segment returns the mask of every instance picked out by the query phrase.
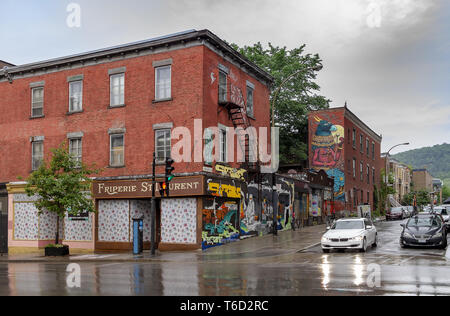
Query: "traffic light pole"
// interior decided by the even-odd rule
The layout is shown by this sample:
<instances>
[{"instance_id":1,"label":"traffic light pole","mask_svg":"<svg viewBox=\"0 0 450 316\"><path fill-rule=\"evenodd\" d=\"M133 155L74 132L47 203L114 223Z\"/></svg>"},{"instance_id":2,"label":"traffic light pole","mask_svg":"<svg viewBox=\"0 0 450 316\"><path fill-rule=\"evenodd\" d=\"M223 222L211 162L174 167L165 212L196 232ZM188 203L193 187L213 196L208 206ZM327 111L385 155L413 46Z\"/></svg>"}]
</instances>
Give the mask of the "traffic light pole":
<instances>
[{"instance_id":1,"label":"traffic light pole","mask_svg":"<svg viewBox=\"0 0 450 316\"><path fill-rule=\"evenodd\" d=\"M156 200L155 196L156 184L156 157L155 153L153 153L152 180L152 188L151 209L151 255L155 255L156 251L156 229L155 225L156 221Z\"/></svg>"}]
</instances>

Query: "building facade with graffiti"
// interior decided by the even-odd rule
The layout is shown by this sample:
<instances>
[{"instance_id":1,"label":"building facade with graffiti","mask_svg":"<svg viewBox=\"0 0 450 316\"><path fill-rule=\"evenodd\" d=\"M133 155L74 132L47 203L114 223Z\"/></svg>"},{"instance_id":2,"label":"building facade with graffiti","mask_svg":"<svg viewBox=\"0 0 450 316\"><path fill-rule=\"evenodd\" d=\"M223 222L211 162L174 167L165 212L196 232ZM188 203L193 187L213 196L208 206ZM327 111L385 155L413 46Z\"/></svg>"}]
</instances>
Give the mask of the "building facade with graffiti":
<instances>
[{"instance_id":1,"label":"building facade with graffiti","mask_svg":"<svg viewBox=\"0 0 450 316\"><path fill-rule=\"evenodd\" d=\"M7 220L4 233L9 248L41 248L54 241L57 217L49 213L39 214L33 202L38 198L25 195L25 184L17 178L26 179L37 166L50 156L51 150L66 142L71 153L79 160L89 165L94 164L103 171L95 178L91 195L98 212L77 218L67 216L60 224L62 241L73 249L96 250L132 249L132 218L143 215L145 248L150 248L150 200L154 184L157 192L156 239L160 250L175 250L198 249L203 246L221 244L266 230L265 225L272 209L269 193L262 207L255 192L265 185L257 182L246 185L245 173L257 170L258 160L251 165L249 157L255 155L245 134L231 135L231 130L245 130L252 126L258 135L260 128L267 128L270 148L270 87L274 78L246 59L225 42L207 30L197 31L193 30L167 36L105 49L0 70L0 106L6 115L0 117L0 150L5 158L0 161L0 184L7 188ZM157 160L156 175L159 182L164 175L164 160L177 152L184 160L175 164L175 178L170 185L171 197L160 198L158 184L152 183L152 158L155 151ZM181 137L173 134L181 129L189 132L192 137L185 147L173 147ZM229 158L228 153L239 151L243 151L244 163ZM217 141L218 146L208 146Z\"/></svg>"},{"instance_id":2,"label":"building facade with graffiti","mask_svg":"<svg viewBox=\"0 0 450 316\"><path fill-rule=\"evenodd\" d=\"M334 211L339 212L344 211L355 212L359 205L369 204L374 210L374 188L380 186L381 147L382 137L370 128L345 106L345 107L310 112L308 119L309 123L309 168L316 171L325 171L328 176L334 178Z\"/></svg>"}]
</instances>

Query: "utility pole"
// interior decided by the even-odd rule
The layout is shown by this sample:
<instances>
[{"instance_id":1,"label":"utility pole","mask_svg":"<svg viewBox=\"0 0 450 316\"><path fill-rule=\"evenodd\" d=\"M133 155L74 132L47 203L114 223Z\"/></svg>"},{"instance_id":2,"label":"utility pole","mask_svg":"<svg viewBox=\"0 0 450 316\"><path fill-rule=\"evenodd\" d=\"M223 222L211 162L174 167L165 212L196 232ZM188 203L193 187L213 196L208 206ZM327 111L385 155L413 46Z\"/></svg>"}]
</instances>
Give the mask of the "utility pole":
<instances>
[{"instance_id":1,"label":"utility pole","mask_svg":"<svg viewBox=\"0 0 450 316\"><path fill-rule=\"evenodd\" d=\"M151 209L151 255L154 256L156 252L156 204L155 206L156 200L155 196L156 184L156 155L157 154L153 153L152 174L152 188Z\"/></svg>"}]
</instances>

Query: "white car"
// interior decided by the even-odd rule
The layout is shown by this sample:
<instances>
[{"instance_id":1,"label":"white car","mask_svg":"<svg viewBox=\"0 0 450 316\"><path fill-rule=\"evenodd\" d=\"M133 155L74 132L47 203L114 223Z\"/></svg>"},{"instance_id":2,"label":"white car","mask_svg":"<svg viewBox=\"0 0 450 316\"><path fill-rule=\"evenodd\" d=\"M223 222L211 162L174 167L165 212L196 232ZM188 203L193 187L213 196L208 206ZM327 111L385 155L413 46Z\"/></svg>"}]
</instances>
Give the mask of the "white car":
<instances>
[{"instance_id":1,"label":"white car","mask_svg":"<svg viewBox=\"0 0 450 316\"><path fill-rule=\"evenodd\" d=\"M376 247L378 240L377 230L371 220L364 218L360 218L358 219L341 219L336 221L322 237L321 245L324 253L328 253L334 249L357 249L364 253L369 246Z\"/></svg>"},{"instance_id":2,"label":"white car","mask_svg":"<svg viewBox=\"0 0 450 316\"><path fill-rule=\"evenodd\" d=\"M438 206L434 208L434 212L442 216L444 220L446 225L450 225L450 215L447 208L444 206Z\"/></svg>"}]
</instances>

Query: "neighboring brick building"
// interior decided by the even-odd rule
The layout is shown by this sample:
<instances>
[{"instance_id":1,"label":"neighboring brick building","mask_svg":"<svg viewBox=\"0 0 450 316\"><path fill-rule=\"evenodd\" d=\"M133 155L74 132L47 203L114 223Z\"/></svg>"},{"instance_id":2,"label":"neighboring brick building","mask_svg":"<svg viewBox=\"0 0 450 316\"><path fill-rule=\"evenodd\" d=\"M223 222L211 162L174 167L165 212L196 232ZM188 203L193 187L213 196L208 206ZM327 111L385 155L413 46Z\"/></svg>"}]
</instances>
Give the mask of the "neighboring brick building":
<instances>
[{"instance_id":1,"label":"neighboring brick building","mask_svg":"<svg viewBox=\"0 0 450 316\"><path fill-rule=\"evenodd\" d=\"M413 190L416 191L421 191L423 190L428 192L432 192L433 190L433 178L431 174L426 170L428 169L413 169L412 174L412 180Z\"/></svg>"},{"instance_id":2,"label":"neighboring brick building","mask_svg":"<svg viewBox=\"0 0 450 316\"><path fill-rule=\"evenodd\" d=\"M218 164L195 158L195 150L202 153L204 128L214 127L220 130L218 142L221 159L231 150L227 128L270 127L270 108L269 99L272 77L249 61L208 30L183 32L169 36L31 64L8 68L8 74L0 70L0 149L3 158L0 162L0 184L7 185L9 192L9 247L42 247L53 239L55 219L47 213L39 218L32 202L24 193L24 183L17 182L19 176L26 178L54 148L67 141L71 152L76 158L105 169L95 181L93 192L98 213L81 221L64 220L64 239L72 248L97 249L131 249L130 220L137 214L144 214L147 228L149 208L149 181L151 177L152 153L156 151L159 161L163 162L166 156L173 155L171 134L176 128L186 127L195 138L191 143L191 161L174 164L176 177L171 186L171 199L159 199L157 214L160 249L198 249L207 241L236 238L240 229L248 234L249 221L261 221L264 215L252 208L252 216L246 216L247 197L239 185L244 175L237 168L245 167L245 172L257 171L257 164L228 163L224 168L216 168ZM211 217L220 211L225 219L234 223L233 231L215 235L216 227L207 226ZM251 154L247 140L244 146L247 160ZM194 129L194 120L202 120L200 130ZM158 165L157 174L163 175L164 167ZM146 228L145 241L149 241L150 231ZM212 141L211 135L205 138L205 144Z\"/></svg>"},{"instance_id":3,"label":"neighboring brick building","mask_svg":"<svg viewBox=\"0 0 450 316\"><path fill-rule=\"evenodd\" d=\"M4 61L2 60L0 60L0 70L4 68L5 67L13 67L16 66L12 64Z\"/></svg>"},{"instance_id":4,"label":"neighboring brick building","mask_svg":"<svg viewBox=\"0 0 450 316\"><path fill-rule=\"evenodd\" d=\"M335 182L334 193L334 203L336 211L356 211L358 205L369 204L374 210L374 186L379 186L381 165L380 154L382 137L376 133L346 107L323 110L309 112L309 168L316 170L325 170L329 176L334 177Z\"/></svg>"},{"instance_id":5,"label":"neighboring brick building","mask_svg":"<svg viewBox=\"0 0 450 316\"><path fill-rule=\"evenodd\" d=\"M411 192L412 171L408 166L392 158L389 158L389 172L393 175L394 181L393 186L395 193L393 196L397 203L401 204L404 196ZM382 169L386 169L386 153L381 154ZM386 180L382 178L383 182Z\"/></svg>"}]
</instances>

